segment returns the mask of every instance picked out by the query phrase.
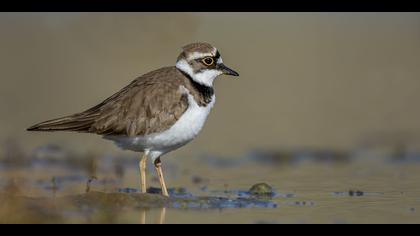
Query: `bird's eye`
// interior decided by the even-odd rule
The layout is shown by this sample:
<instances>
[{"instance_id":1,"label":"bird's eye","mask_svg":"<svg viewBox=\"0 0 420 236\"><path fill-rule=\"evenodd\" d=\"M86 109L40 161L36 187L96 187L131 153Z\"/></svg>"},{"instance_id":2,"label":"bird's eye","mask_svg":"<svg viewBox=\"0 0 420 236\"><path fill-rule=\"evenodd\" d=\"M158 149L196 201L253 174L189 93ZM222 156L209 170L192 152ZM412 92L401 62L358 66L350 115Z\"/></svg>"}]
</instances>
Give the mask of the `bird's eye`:
<instances>
[{"instance_id":1,"label":"bird's eye","mask_svg":"<svg viewBox=\"0 0 420 236\"><path fill-rule=\"evenodd\" d=\"M214 63L214 59L211 57L207 57L202 60L203 64L207 65L205 66L210 66Z\"/></svg>"}]
</instances>

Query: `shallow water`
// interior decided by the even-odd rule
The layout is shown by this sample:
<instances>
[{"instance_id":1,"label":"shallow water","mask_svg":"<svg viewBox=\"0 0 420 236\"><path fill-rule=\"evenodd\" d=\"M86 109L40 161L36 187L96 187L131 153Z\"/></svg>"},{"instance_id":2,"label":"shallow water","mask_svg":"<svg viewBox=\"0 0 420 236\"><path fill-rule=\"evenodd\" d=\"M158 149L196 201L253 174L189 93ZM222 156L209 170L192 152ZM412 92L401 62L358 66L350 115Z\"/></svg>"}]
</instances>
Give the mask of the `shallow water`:
<instances>
[{"instance_id":1,"label":"shallow water","mask_svg":"<svg viewBox=\"0 0 420 236\"><path fill-rule=\"evenodd\" d=\"M187 161L175 158L164 159L164 167L167 183L171 188L171 200L163 201L157 193L158 183L151 165L149 165L148 181L151 186L150 192L156 192L150 199L144 200L138 192L138 180L137 159L132 156L102 156L86 157L60 148L47 146L37 150L16 164L1 161L0 184L3 193L7 195L11 203L0 207L0 222L85 223L280 223L420 223L420 188L418 181L420 174L420 162L416 153L400 155L380 150L361 150L332 155L333 151L328 152L312 150L253 151L238 157L198 156ZM251 196L248 191L253 184L264 182L272 186L274 193L272 197L259 198ZM13 216L18 208L22 214Z\"/></svg>"}]
</instances>

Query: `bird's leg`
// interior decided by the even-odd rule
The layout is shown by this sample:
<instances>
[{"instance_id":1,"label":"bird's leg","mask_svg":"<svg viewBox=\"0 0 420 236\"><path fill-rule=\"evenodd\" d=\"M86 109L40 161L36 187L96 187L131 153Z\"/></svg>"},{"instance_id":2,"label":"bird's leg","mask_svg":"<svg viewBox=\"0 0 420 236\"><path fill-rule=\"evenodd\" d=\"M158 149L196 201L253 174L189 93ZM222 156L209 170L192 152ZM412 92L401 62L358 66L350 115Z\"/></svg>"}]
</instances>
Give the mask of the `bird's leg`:
<instances>
[{"instance_id":1,"label":"bird's leg","mask_svg":"<svg viewBox=\"0 0 420 236\"><path fill-rule=\"evenodd\" d=\"M166 208L164 207L162 208L161 208L158 221L158 224L164 224L165 222L166 212Z\"/></svg>"},{"instance_id":2,"label":"bird's leg","mask_svg":"<svg viewBox=\"0 0 420 236\"><path fill-rule=\"evenodd\" d=\"M141 187L141 191L142 193L146 193L147 189L146 188L146 171L147 157L146 153L144 153L141 158L140 162L139 163L140 175Z\"/></svg>"},{"instance_id":3,"label":"bird's leg","mask_svg":"<svg viewBox=\"0 0 420 236\"><path fill-rule=\"evenodd\" d=\"M146 209L142 209L140 212L141 216L140 214L140 224L146 224L146 213L147 215Z\"/></svg>"},{"instance_id":4,"label":"bird's leg","mask_svg":"<svg viewBox=\"0 0 420 236\"><path fill-rule=\"evenodd\" d=\"M164 179L161 166L161 162L160 158L157 158L154 162L155 168L157 172L159 178L162 191L162 195L168 197L170 197L169 196Z\"/></svg>"}]
</instances>

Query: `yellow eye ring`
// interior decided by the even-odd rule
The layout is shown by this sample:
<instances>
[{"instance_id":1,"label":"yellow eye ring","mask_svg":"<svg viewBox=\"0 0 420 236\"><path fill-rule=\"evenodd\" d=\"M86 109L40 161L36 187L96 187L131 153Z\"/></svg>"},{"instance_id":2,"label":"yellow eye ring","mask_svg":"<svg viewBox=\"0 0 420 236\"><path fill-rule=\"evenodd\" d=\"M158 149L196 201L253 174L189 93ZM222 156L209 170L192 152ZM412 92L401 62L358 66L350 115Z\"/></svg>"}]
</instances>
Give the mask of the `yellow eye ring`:
<instances>
[{"instance_id":1,"label":"yellow eye ring","mask_svg":"<svg viewBox=\"0 0 420 236\"><path fill-rule=\"evenodd\" d=\"M203 59L202 58L202 63L207 66L210 66L214 64L214 59L211 57L207 57Z\"/></svg>"}]
</instances>

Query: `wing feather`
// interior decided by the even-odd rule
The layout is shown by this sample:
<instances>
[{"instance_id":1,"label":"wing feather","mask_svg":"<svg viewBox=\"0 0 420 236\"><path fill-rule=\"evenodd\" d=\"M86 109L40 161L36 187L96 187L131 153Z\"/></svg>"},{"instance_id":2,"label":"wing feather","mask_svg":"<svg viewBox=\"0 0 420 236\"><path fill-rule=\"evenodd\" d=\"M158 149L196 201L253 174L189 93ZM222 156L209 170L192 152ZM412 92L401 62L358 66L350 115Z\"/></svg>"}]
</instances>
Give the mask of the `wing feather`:
<instances>
[{"instance_id":1,"label":"wing feather","mask_svg":"<svg viewBox=\"0 0 420 236\"><path fill-rule=\"evenodd\" d=\"M184 113L188 106L188 101L178 88L183 81L182 76L175 67L167 67L146 74L138 78L118 92L97 105L83 112L68 116L43 122L28 128L31 131L72 131L94 133L102 135L126 135L130 136L143 135L164 131L172 126L180 117Z\"/></svg>"}]
</instances>

